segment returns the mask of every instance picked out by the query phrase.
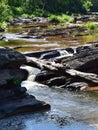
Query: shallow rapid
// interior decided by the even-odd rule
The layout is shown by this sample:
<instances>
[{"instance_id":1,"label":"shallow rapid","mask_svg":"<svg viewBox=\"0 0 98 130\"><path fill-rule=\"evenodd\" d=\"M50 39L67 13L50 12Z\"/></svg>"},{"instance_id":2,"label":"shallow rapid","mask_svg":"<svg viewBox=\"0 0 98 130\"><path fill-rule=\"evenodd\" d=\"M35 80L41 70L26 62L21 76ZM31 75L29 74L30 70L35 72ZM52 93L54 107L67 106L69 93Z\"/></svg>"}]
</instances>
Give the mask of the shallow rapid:
<instances>
[{"instance_id":1,"label":"shallow rapid","mask_svg":"<svg viewBox=\"0 0 98 130\"><path fill-rule=\"evenodd\" d=\"M28 81L24 81L21 86L25 86L30 94L35 96L38 100L44 101L50 104L51 106L51 110L46 112L33 113L23 114L18 116L8 117L10 118L0 120L0 130L98 130L98 92L70 92L63 89L56 89L50 88L41 84L39 84L30 80ZM5 35L7 35L9 39L8 40L0 41L0 45L13 47L20 46L24 46L25 44L25 47L16 49L21 52L29 51L46 50L59 48L72 47L89 44L89 43L98 41L98 33L93 35L83 36L79 36L75 37L71 35L72 36L66 37L54 37L39 39L28 39L24 38L24 39L18 37L17 38L15 34L22 31L26 31L20 26L18 27L10 27L8 31L7 31ZM35 71L36 73L36 70L32 70Z\"/></svg>"}]
</instances>

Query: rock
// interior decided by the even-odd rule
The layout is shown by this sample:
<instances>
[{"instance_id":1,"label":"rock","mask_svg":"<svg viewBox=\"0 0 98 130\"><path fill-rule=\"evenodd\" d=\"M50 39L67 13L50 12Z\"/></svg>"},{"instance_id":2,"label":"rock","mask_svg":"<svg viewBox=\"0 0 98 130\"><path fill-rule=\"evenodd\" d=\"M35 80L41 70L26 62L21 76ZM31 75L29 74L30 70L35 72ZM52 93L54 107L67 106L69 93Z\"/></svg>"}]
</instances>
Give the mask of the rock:
<instances>
[{"instance_id":1,"label":"rock","mask_svg":"<svg viewBox=\"0 0 98 130\"><path fill-rule=\"evenodd\" d=\"M84 82L75 82L73 83L72 83L66 86L67 89L71 91L74 91L79 90L77 91L81 90L85 90L88 86L88 84Z\"/></svg>"},{"instance_id":2,"label":"rock","mask_svg":"<svg viewBox=\"0 0 98 130\"><path fill-rule=\"evenodd\" d=\"M1 67L3 68L7 67L5 68L12 67L13 68L14 67L18 68L18 67L26 62L25 56L18 52L13 51L12 49L8 49L0 48L0 69Z\"/></svg>"},{"instance_id":3,"label":"rock","mask_svg":"<svg viewBox=\"0 0 98 130\"><path fill-rule=\"evenodd\" d=\"M15 81L11 81L13 80L17 80L21 81L26 79L28 75L27 71L20 69L13 68L7 69L2 68L4 69L0 69L0 86L7 85L13 84L11 83Z\"/></svg>"},{"instance_id":4,"label":"rock","mask_svg":"<svg viewBox=\"0 0 98 130\"><path fill-rule=\"evenodd\" d=\"M0 35L0 40L4 40L6 37L2 35Z\"/></svg>"},{"instance_id":5,"label":"rock","mask_svg":"<svg viewBox=\"0 0 98 130\"><path fill-rule=\"evenodd\" d=\"M85 72L92 72L97 73L98 71L97 67L98 65L98 50L97 46L94 50L93 48L91 49L85 49L83 50L79 53L74 54L73 56L63 60L62 63L65 64L69 65L71 68L79 70Z\"/></svg>"},{"instance_id":6,"label":"rock","mask_svg":"<svg viewBox=\"0 0 98 130\"><path fill-rule=\"evenodd\" d=\"M0 108L0 118L2 118L18 114L22 113L33 112L31 113L44 110L48 110L50 109L50 105L45 103L46 102L42 102L35 99L35 97L27 94L27 95L22 96L20 97L12 98L4 100L0 100L0 105L1 103Z\"/></svg>"},{"instance_id":7,"label":"rock","mask_svg":"<svg viewBox=\"0 0 98 130\"><path fill-rule=\"evenodd\" d=\"M26 59L24 55L18 52L13 51L12 49L4 48L0 48L0 105L0 118L2 118L13 115L21 113L29 112L33 112L37 111L46 110L50 109L50 105L44 102L36 100L34 96L30 95L27 93L27 89L25 87L21 87L21 83L22 81L27 79L28 75L28 72L24 69L22 69L19 67L25 63L26 63Z\"/></svg>"},{"instance_id":8,"label":"rock","mask_svg":"<svg viewBox=\"0 0 98 130\"><path fill-rule=\"evenodd\" d=\"M28 61L28 64L26 65L30 65L41 69L42 71L36 75L35 80L35 81L39 81L37 82L42 83L51 87L60 88L66 88L70 90L94 90L98 90L98 43L95 43L97 44L87 46L79 47L75 48L75 51L73 47L72 49L74 50L69 49L66 51L68 49L63 50L64 51L60 50L62 53L63 51L65 52L64 55L65 57L62 58L58 60L58 59L56 57L51 60L50 61L50 56L48 60L43 59L45 58L41 59L31 57L27 57ZM71 52L74 54L70 55L72 56L66 57L66 52L67 54L69 50L70 54ZM44 54L47 55L49 54L49 50L48 52ZM93 87L97 86L95 87L97 88L93 88ZM55 60L56 58L57 60ZM92 86L92 89L91 88Z\"/></svg>"}]
</instances>

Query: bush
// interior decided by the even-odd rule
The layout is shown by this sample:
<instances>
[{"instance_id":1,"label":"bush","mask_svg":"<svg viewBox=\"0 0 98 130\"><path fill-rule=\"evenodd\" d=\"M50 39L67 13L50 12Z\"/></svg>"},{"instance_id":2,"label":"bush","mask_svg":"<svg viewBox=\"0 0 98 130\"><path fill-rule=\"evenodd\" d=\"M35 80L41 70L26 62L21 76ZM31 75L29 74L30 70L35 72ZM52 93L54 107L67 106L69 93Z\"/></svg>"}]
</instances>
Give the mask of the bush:
<instances>
[{"instance_id":1,"label":"bush","mask_svg":"<svg viewBox=\"0 0 98 130\"><path fill-rule=\"evenodd\" d=\"M36 16L33 14L29 16L31 17L29 18L34 18Z\"/></svg>"},{"instance_id":2,"label":"bush","mask_svg":"<svg viewBox=\"0 0 98 130\"><path fill-rule=\"evenodd\" d=\"M49 20L50 22L59 23L61 22L61 20L60 16L52 15L49 17Z\"/></svg>"},{"instance_id":3,"label":"bush","mask_svg":"<svg viewBox=\"0 0 98 130\"><path fill-rule=\"evenodd\" d=\"M97 26L92 22L87 22L85 25L88 30L96 30Z\"/></svg>"},{"instance_id":4,"label":"bush","mask_svg":"<svg viewBox=\"0 0 98 130\"><path fill-rule=\"evenodd\" d=\"M42 17L44 12L44 11L40 9L36 9L33 13L35 16Z\"/></svg>"},{"instance_id":5,"label":"bush","mask_svg":"<svg viewBox=\"0 0 98 130\"><path fill-rule=\"evenodd\" d=\"M74 18L71 16L64 14L63 13L62 18L63 20L61 21L73 23L74 22Z\"/></svg>"},{"instance_id":6,"label":"bush","mask_svg":"<svg viewBox=\"0 0 98 130\"><path fill-rule=\"evenodd\" d=\"M7 25L7 23L6 22L2 22L1 24L0 22L0 31L2 31L6 29Z\"/></svg>"},{"instance_id":7,"label":"bush","mask_svg":"<svg viewBox=\"0 0 98 130\"><path fill-rule=\"evenodd\" d=\"M18 16L23 14L23 10L22 7L14 7L13 9L13 13L17 16Z\"/></svg>"},{"instance_id":8,"label":"bush","mask_svg":"<svg viewBox=\"0 0 98 130\"><path fill-rule=\"evenodd\" d=\"M26 18L30 15L26 14L22 14L21 16L22 18Z\"/></svg>"},{"instance_id":9,"label":"bush","mask_svg":"<svg viewBox=\"0 0 98 130\"><path fill-rule=\"evenodd\" d=\"M49 17L49 21L52 22L60 23L69 22L73 22L74 20L75 19L71 16L64 14L63 15L59 16L61 15L52 15Z\"/></svg>"}]
</instances>

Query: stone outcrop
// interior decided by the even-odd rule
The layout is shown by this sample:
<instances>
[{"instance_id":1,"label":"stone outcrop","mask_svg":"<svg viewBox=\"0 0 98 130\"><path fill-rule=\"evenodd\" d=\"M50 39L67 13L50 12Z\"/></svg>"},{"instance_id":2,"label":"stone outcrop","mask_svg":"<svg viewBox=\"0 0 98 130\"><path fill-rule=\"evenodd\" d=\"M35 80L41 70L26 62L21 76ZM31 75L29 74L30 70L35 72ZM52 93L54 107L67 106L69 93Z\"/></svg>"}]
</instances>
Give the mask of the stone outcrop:
<instances>
[{"instance_id":1,"label":"stone outcrop","mask_svg":"<svg viewBox=\"0 0 98 130\"><path fill-rule=\"evenodd\" d=\"M46 110L50 108L50 105L45 103L46 102L39 101L33 96L28 94L26 89L25 87L21 87L21 82L27 78L28 74L28 72L26 70L20 69L20 66L26 62L26 60L25 56L21 54L10 49L0 48L0 105L0 118L5 118L3 117L9 116L15 114L27 112L33 112L37 111Z\"/></svg>"},{"instance_id":2,"label":"stone outcrop","mask_svg":"<svg viewBox=\"0 0 98 130\"><path fill-rule=\"evenodd\" d=\"M36 81L49 86L52 87L64 88L70 90L98 90L98 51L98 43L95 43L95 44L87 46L83 46L79 47L73 49L73 53L70 47L64 50L62 49L57 50L47 51L47 54L45 51L41 53L37 53L40 55L36 55L36 53L34 53L35 55L35 57L32 57L33 55L33 53L29 54L25 54L28 56L32 56L30 57L26 57L27 59L27 64L34 67L41 69L42 71L35 76L35 81ZM63 55L59 55L58 51L62 53L63 51ZM50 54L54 54L53 56ZM34 58L36 57L40 57L38 58Z\"/></svg>"}]
</instances>

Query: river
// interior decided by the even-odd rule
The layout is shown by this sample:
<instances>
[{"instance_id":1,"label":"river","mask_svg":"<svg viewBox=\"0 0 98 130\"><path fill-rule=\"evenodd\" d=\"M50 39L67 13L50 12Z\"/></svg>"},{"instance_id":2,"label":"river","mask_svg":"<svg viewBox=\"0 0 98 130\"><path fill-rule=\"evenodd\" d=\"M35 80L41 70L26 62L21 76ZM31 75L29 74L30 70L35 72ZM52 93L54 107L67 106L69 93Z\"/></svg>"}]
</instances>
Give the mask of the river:
<instances>
[{"instance_id":1,"label":"river","mask_svg":"<svg viewBox=\"0 0 98 130\"><path fill-rule=\"evenodd\" d=\"M9 118L0 120L0 130L98 130L98 92L70 92L63 89L56 89L45 87L42 86L34 82L29 81L25 81L24 84L26 87L29 93L33 95L39 100L45 101L51 105L51 110L46 112L32 113L24 114L16 116L10 117ZM94 42L98 41L98 33L94 34L90 34L85 36L79 36L75 37L72 35L62 38L64 37L57 36L46 38L46 37L42 39L31 39L21 38L17 39L13 33L18 33L22 31L27 31L27 29L23 29L20 25L15 27L10 27L5 33L10 39L2 41L0 41L0 45L13 47L14 46L27 45L24 47L16 50L21 52L28 51L32 51L47 50L51 49L68 47L72 47L89 44L92 42ZM37 72L39 70L33 70Z\"/></svg>"}]
</instances>

